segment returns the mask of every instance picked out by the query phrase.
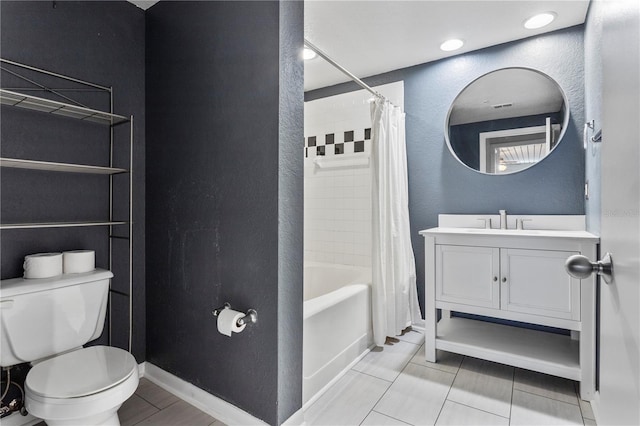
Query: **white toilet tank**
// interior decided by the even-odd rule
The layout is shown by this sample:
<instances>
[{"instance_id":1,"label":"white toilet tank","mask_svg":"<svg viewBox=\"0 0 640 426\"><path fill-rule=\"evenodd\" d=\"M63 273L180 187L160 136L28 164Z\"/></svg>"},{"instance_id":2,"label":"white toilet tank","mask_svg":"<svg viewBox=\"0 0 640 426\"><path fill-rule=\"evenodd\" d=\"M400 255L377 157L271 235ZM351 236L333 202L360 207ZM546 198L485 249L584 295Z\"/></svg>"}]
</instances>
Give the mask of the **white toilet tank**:
<instances>
[{"instance_id":1,"label":"white toilet tank","mask_svg":"<svg viewBox=\"0 0 640 426\"><path fill-rule=\"evenodd\" d=\"M97 269L91 272L75 274L65 274L54 278L38 279L29 279L19 278L0 281L0 366L4 367L45 358L80 346L99 337L103 331L108 297L109 281L113 274L106 270Z\"/></svg>"}]
</instances>

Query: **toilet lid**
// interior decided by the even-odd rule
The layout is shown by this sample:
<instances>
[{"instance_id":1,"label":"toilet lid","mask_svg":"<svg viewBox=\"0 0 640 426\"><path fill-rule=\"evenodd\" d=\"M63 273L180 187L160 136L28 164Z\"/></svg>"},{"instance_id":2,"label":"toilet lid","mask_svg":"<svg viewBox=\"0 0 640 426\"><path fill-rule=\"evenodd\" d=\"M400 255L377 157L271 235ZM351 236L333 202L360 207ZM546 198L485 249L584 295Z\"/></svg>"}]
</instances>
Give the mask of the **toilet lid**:
<instances>
[{"instance_id":1,"label":"toilet lid","mask_svg":"<svg viewBox=\"0 0 640 426\"><path fill-rule=\"evenodd\" d=\"M94 346L81 349L58 356L35 365L28 373L25 384L28 391L43 397L54 398L73 398L91 395L115 386L122 382L135 372L137 373L137 364L135 358L127 352L118 348L102 346Z\"/></svg>"}]
</instances>

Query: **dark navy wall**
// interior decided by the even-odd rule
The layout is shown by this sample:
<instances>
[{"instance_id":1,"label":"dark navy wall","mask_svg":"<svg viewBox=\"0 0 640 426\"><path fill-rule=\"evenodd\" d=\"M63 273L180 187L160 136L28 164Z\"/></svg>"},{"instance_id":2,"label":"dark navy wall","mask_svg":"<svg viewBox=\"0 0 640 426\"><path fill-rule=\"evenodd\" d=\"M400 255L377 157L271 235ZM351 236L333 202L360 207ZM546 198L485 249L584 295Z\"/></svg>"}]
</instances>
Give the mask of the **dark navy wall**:
<instances>
[{"instance_id":1,"label":"dark navy wall","mask_svg":"<svg viewBox=\"0 0 640 426\"><path fill-rule=\"evenodd\" d=\"M145 137L144 78L144 11L127 2L101 2L1 1L0 6L0 54L4 58L113 88L114 111L120 115L135 115L134 190L134 304L133 353L139 362L145 361L145 203L144 159ZM108 177L1 168L1 214L3 223L19 222L108 220ZM108 166L109 150L109 129L105 126L2 106L1 154L8 157ZM97 266L108 269L108 231L106 227L28 230L4 230L1 235L1 274L3 279L21 276L24 256L31 253L77 249L96 249ZM111 321L114 346L127 347L129 323L128 297L113 293L112 297L113 317ZM115 246L113 288L128 293L128 242L116 241ZM128 128L118 128L116 132L116 164L128 168ZM109 111L109 94L84 92L70 94L92 107ZM128 178L120 176L115 185L124 190L116 192L119 219L128 220L127 206L120 202L128 198ZM35 87L2 71L1 87ZM61 83L44 79L57 87L70 87ZM108 340L106 332L98 341L105 344ZM33 93L38 96L48 96L42 92Z\"/></svg>"},{"instance_id":2,"label":"dark navy wall","mask_svg":"<svg viewBox=\"0 0 640 426\"><path fill-rule=\"evenodd\" d=\"M501 45L364 79L371 86L404 80L409 189L409 208L413 246L416 259L420 302L424 308L424 243L418 231L437 226L438 213L463 214L495 214L502 208L513 214L584 214L583 186L585 169L582 145L582 125L584 118L584 67L583 26L576 26L564 30ZM550 155L534 167L515 174L503 176L486 176L470 170L456 160L449 152L444 139L444 122L451 103L466 85L483 74L504 67L530 67L546 73L557 82L566 94L570 109L569 124L563 140ZM305 101L359 89L354 84L345 84L305 93Z\"/></svg>"},{"instance_id":3,"label":"dark navy wall","mask_svg":"<svg viewBox=\"0 0 640 426\"><path fill-rule=\"evenodd\" d=\"M302 163L298 144L303 138L302 65L298 55L302 42L302 2L160 2L147 11L147 132L150 142L147 152L147 283L147 360L156 365L271 424L280 424L301 407L302 359ZM227 302L240 311L253 307L258 313L258 323L229 338L218 333L212 310Z\"/></svg>"}]
</instances>

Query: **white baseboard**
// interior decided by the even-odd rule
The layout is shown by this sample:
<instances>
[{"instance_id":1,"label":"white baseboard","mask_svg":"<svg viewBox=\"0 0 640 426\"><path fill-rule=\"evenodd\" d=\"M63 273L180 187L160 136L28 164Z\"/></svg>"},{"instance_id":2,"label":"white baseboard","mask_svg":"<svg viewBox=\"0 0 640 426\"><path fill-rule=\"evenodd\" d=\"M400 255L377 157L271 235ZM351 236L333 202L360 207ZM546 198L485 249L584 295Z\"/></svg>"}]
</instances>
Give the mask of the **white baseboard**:
<instances>
[{"instance_id":1,"label":"white baseboard","mask_svg":"<svg viewBox=\"0 0 640 426\"><path fill-rule=\"evenodd\" d=\"M157 385L204 412L228 425L266 425L266 423L237 407L224 400L209 393L146 361L143 368L144 377Z\"/></svg>"},{"instance_id":2,"label":"white baseboard","mask_svg":"<svg viewBox=\"0 0 640 426\"><path fill-rule=\"evenodd\" d=\"M306 426L306 423L304 417L304 412L302 408L301 408L286 420L281 426Z\"/></svg>"},{"instance_id":3,"label":"white baseboard","mask_svg":"<svg viewBox=\"0 0 640 426\"><path fill-rule=\"evenodd\" d=\"M143 362L139 364L138 365L138 372L139 378L141 378L145 376L146 364L147 363Z\"/></svg>"}]
</instances>

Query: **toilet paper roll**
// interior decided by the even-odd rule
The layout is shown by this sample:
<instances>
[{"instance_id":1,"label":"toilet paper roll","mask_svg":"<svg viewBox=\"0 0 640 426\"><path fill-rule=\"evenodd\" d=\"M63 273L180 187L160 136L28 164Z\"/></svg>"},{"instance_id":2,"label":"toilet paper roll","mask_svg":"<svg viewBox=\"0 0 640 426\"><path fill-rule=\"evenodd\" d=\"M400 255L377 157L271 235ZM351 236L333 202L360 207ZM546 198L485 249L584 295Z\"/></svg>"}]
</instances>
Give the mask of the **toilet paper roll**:
<instances>
[{"instance_id":1,"label":"toilet paper roll","mask_svg":"<svg viewBox=\"0 0 640 426\"><path fill-rule=\"evenodd\" d=\"M66 251L62 253L63 257L63 272L67 274L91 272L95 269L95 251L91 250L74 250L72 251Z\"/></svg>"},{"instance_id":2,"label":"toilet paper roll","mask_svg":"<svg viewBox=\"0 0 640 426\"><path fill-rule=\"evenodd\" d=\"M23 264L24 274L24 278L31 279L38 279L54 277L63 274L63 268L62 253L38 253L25 256L25 259Z\"/></svg>"},{"instance_id":3,"label":"toilet paper roll","mask_svg":"<svg viewBox=\"0 0 640 426\"><path fill-rule=\"evenodd\" d=\"M232 332L238 333L244 330L246 323L241 326L237 326L237 320L245 316L245 313L236 311L229 308L223 310L218 314L217 321L217 325L218 331L222 334L227 336L231 336Z\"/></svg>"}]
</instances>

